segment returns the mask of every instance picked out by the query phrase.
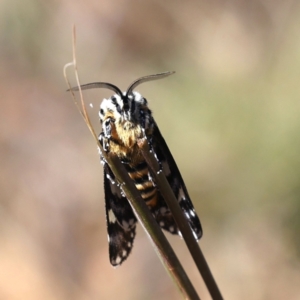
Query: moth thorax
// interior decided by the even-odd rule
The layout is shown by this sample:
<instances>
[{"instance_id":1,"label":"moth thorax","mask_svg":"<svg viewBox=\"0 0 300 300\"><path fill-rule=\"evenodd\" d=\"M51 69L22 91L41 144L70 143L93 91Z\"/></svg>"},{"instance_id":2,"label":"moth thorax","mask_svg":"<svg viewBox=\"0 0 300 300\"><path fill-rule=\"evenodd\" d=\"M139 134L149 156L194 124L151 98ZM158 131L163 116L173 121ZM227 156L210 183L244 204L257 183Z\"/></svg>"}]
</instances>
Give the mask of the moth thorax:
<instances>
[{"instance_id":1,"label":"moth thorax","mask_svg":"<svg viewBox=\"0 0 300 300\"><path fill-rule=\"evenodd\" d=\"M127 121L122 124L116 124L116 130L119 138L126 147L130 147L131 148L135 145L137 144L138 139L142 138L143 136L143 131L141 126L132 122L128 121Z\"/></svg>"}]
</instances>

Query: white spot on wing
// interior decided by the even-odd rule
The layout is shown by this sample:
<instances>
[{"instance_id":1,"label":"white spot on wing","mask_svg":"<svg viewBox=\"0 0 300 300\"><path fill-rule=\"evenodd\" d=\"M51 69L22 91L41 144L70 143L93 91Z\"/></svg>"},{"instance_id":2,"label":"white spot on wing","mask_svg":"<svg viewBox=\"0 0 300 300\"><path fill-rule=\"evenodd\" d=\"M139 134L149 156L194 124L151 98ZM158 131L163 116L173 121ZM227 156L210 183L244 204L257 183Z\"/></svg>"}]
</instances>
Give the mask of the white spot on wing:
<instances>
[{"instance_id":1,"label":"white spot on wing","mask_svg":"<svg viewBox=\"0 0 300 300\"><path fill-rule=\"evenodd\" d=\"M165 161L163 161L162 164L162 168L165 176L166 176L170 175L171 171L170 172L169 164Z\"/></svg>"},{"instance_id":2,"label":"white spot on wing","mask_svg":"<svg viewBox=\"0 0 300 300\"><path fill-rule=\"evenodd\" d=\"M166 214L167 210L167 208L165 207L161 207L160 210L160 212L162 215Z\"/></svg>"},{"instance_id":3,"label":"white spot on wing","mask_svg":"<svg viewBox=\"0 0 300 300\"><path fill-rule=\"evenodd\" d=\"M120 256L117 256L116 260L115 261L116 264L120 264L120 263L122 259Z\"/></svg>"},{"instance_id":4,"label":"white spot on wing","mask_svg":"<svg viewBox=\"0 0 300 300\"><path fill-rule=\"evenodd\" d=\"M115 215L112 210L111 208L108 212L108 218L110 223L115 223L117 220Z\"/></svg>"},{"instance_id":5,"label":"white spot on wing","mask_svg":"<svg viewBox=\"0 0 300 300\"><path fill-rule=\"evenodd\" d=\"M109 174L106 174L106 178L110 180L111 184L115 185L114 184L116 183Z\"/></svg>"},{"instance_id":6,"label":"white spot on wing","mask_svg":"<svg viewBox=\"0 0 300 300\"><path fill-rule=\"evenodd\" d=\"M180 200L185 200L185 197L182 187L179 189L178 198L178 202L182 201Z\"/></svg>"},{"instance_id":7,"label":"white spot on wing","mask_svg":"<svg viewBox=\"0 0 300 300\"><path fill-rule=\"evenodd\" d=\"M122 252L122 257L126 257L127 253L128 252L124 249Z\"/></svg>"},{"instance_id":8,"label":"white spot on wing","mask_svg":"<svg viewBox=\"0 0 300 300\"><path fill-rule=\"evenodd\" d=\"M122 223L122 227L126 230L130 229L129 228L129 226L128 222L127 222L123 220Z\"/></svg>"}]
</instances>

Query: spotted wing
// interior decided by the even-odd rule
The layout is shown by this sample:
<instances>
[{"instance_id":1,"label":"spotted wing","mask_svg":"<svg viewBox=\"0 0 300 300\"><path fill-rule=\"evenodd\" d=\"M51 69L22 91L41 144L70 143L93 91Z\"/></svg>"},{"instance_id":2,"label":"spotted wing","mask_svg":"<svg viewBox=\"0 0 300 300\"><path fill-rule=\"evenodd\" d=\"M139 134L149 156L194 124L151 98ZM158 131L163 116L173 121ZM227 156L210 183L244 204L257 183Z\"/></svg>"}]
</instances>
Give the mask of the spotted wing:
<instances>
[{"instance_id":1,"label":"spotted wing","mask_svg":"<svg viewBox=\"0 0 300 300\"><path fill-rule=\"evenodd\" d=\"M105 162L104 167L104 187L105 193L106 213L107 227L109 246L109 253L110 263L114 266L120 265L129 255L132 249L135 236L136 224L137 220L127 199L122 193L120 188L116 182L113 173L109 167Z\"/></svg>"},{"instance_id":2,"label":"spotted wing","mask_svg":"<svg viewBox=\"0 0 300 300\"><path fill-rule=\"evenodd\" d=\"M202 229L200 221L196 213L179 170L173 157L164 139L161 134L157 125L155 125L152 140L154 151L156 154L158 160L162 166L162 169L175 195L183 212L187 219L196 239L200 239L202 235ZM174 234L175 232L170 230L170 228L173 229L171 221L170 210L165 204L166 210L165 208L161 209L162 213L157 213L156 219L163 229L167 230ZM175 224L177 230L177 225Z\"/></svg>"}]
</instances>

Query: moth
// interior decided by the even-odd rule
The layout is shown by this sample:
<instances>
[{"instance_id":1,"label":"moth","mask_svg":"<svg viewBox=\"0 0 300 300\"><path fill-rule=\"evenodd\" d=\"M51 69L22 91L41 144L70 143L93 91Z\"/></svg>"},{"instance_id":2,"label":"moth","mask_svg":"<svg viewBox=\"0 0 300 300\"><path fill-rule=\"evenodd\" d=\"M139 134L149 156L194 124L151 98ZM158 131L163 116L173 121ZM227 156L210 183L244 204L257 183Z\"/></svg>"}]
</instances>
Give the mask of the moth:
<instances>
[{"instance_id":1,"label":"moth","mask_svg":"<svg viewBox=\"0 0 300 300\"><path fill-rule=\"evenodd\" d=\"M160 227L172 234L181 234L174 219L157 186L153 175L137 145L139 139L146 137L166 177L191 228L196 240L200 239L202 235L202 228L177 165L153 117L146 100L142 95L135 91L136 87L142 83L163 78L175 72L165 72L158 74L142 77L132 82L124 93L115 85L104 82L98 82L81 85L82 90L94 88L106 88L112 90L115 94L101 103L99 114L102 130L98 138L105 151L110 151L118 156L141 195ZM109 252L110 263L114 266L120 265L129 255L132 249L135 236L137 219L129 203L108 164L100 153L102 163L104 167L104 184ZM76 86L73 90L80 90Z\"/></svg>"}]
</instances>

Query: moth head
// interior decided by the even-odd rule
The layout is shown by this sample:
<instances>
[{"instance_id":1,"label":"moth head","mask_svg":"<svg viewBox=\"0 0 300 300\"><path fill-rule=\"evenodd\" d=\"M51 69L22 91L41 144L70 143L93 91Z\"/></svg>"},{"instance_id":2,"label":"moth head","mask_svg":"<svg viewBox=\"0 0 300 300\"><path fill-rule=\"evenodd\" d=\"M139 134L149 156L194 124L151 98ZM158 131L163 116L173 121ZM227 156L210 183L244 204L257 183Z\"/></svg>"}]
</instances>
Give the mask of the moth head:
<instances>
[{"instance_id":1,"label":"moth head","mask_svg":"<svg viewBox=\"0 0 300 300\"><path fill-rule=\"evenodd\" d=\"M139 122L139 118L143 115L144 111L148 109L146 99L142 97L139 93L134 91L135 88L142 83L149 81L160 79L166 77L175 73L176 72L166 72L142 77L136 80L127 88L126 92L122 93L120 89L114 85L109 83L103 82L98 82L86 84L80 86L82 90L96 88L106 88L111 90L116 93L111 97L103 100L100 106L99 115L102 124L108 118L113 122L119 123L130 122L133 124ZM70 90L78 91L80 87L75 87Z\"/></svg>"}]
</instances>

